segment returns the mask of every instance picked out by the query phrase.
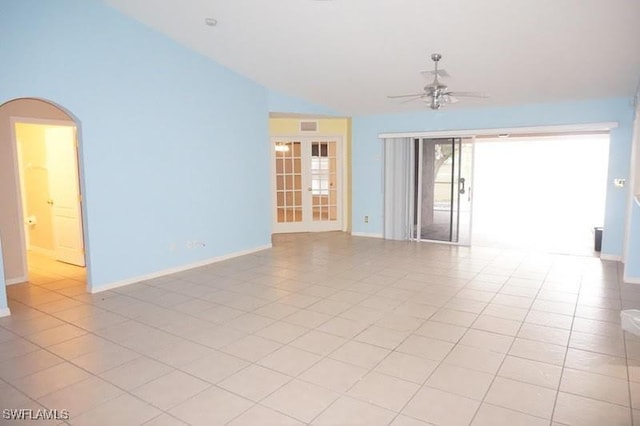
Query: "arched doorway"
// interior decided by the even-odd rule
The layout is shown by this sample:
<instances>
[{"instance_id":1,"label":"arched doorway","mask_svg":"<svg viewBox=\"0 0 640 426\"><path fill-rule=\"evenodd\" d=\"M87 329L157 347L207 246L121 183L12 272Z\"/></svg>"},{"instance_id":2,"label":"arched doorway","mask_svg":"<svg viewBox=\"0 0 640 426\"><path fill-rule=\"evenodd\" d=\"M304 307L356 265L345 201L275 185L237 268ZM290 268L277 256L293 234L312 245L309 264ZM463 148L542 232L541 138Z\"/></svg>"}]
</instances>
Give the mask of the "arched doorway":
<instances>
[{"instance_id":1,"label":"arched doorway","mask_svg":"<svg viewBox=\"0 0 640 426\"><path fill-rule=\"evenodd\" d=\"M33 98L18 98L0 105L0 197L3 201L0 213L0 232L6 285L20 284L21 288L31 285L38 286L42 292L55 291L68 295L84 293L87 287L84 247L85 228L82 214L81 199L82 164L78 155L79 139L79 122L70 112L50 101ZM75 251L72 256L67 252L71 247Z\"/></svg>"}]
</instances>

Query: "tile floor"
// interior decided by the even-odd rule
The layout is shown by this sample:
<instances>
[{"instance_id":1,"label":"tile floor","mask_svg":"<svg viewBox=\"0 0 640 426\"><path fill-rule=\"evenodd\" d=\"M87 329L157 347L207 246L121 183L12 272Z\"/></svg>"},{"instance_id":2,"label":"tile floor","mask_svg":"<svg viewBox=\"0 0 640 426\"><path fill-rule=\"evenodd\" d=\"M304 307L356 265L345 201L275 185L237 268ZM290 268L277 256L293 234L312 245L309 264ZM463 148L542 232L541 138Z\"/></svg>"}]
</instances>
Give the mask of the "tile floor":
<instances>
[{"instance_id":1,"label":"tile floor","mask_svg":"<svg viewBox=\"0 0 640 426\"><path fill-rule=\"evenodd\" d=\"M37 424L109 425L403 425L632 425L640 425L640 340L619 330L619 309L640 307L640 287L620 284L617 264L593 258L552 255L484 248L465 248L351 237L342 233L283 235L274 239L274 249L94 295L85 293L83 270L37 257L32 264L30 283L8 287L12 316L0 319L0 407L69 409L69 421L33 421ZM21 423L0 418L6 424Z\"/></svg>"}]
</instances>

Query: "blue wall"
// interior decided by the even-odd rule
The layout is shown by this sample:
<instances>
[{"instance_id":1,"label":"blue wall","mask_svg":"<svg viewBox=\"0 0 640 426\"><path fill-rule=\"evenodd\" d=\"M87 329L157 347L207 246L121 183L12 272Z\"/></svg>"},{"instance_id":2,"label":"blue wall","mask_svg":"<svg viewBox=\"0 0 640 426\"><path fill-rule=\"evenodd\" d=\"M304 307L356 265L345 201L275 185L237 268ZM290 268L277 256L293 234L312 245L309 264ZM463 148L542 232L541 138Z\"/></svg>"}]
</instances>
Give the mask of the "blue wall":
<instances>
[{"instance_id":1,"label":"blue wall","mask_svg":"<svg viewBox=\"0 0 640 426\"><path fill-rule=\"evenodd\" d=\"M433 111L429 110L412 113L353 117L353 232L382 234L383 195L382 190L382 152L378 133L498 128L575 124L615 121L619 126L611 131L608 181L603 244L603 253L618 256L622 256L627 196L627 188L616 188L612 183L614 178L629 178L633 114L631 99L611 99L605 100L518 106L512 107ZM369 215L369 224L364 224L360 218ZM568 159L570 168L570 161L579 161L579 155L574 159Z\"/></svg>"},{"instance_id":2,"label":"blue wall","mask_svg":"<svg viewBox=\"0 0 640 426\"><path fill-rule=\"evenodd\" d=\"M3 0L0 9L0 56L2 60L2 77L0 85L0 104L14 98L35 97L50 100L64 107L78 118L81 126L81 160L91 284L96 289L111 283L218 256L270 244L270 200L268 152L268 97L266 89L187 49L96 1L78 0ZM205 247L187 248L187 241L204 241Z\"/></svg>"}]
</instances>

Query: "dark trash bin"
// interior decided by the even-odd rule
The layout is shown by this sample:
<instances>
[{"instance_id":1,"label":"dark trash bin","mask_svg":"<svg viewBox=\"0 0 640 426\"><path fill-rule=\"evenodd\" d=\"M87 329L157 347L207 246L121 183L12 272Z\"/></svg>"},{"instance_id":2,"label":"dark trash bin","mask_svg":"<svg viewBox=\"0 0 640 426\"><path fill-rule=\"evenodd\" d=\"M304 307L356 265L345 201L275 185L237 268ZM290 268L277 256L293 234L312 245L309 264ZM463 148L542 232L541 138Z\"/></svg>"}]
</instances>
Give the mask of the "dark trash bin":
<instances>
[{"instance_id":1,"label":"dark trash bin","mask_svg":"<svg viewBox=\"0 0 640 426\"><path fill-rule=\"evenodd\" d=\"M602 251L601 250L602 242L603 228L601 227L594 227L594 238L595 236L594 245L594 250L598 252Z\"/></svg>"}]
</instances>

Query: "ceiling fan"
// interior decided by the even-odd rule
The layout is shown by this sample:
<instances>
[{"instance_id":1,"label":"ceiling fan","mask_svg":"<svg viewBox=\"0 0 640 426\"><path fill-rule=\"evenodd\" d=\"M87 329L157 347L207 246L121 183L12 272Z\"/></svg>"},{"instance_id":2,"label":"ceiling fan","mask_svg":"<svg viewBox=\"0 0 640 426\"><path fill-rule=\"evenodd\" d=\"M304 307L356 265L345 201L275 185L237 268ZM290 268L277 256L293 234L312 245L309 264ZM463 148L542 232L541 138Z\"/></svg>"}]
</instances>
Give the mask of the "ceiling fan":
<instances>
[{"instance_id":1,"label":"ceiling fan","mask_svg":"<svg viewBox=\"0 0 640 426\"><path fill-rule=\"evenodd\" d=\"M454 92L449 90L448 86L440 82L439 76L445 77L449 74L442 69L438 70L438 64L442 57L440 53L433 53L430 58L434 61L435 68L433 72L427 72L434 75L434 81L423 87L423 92L411 94L403 95L388 96L388 98L394 99L399 98L407 98L406 102L420 99L429 104L430 108L436 110L440 109L445 104L458 102L457 97L487 98L485 94L473 92Z\"/></svg>"}]
</instances>

